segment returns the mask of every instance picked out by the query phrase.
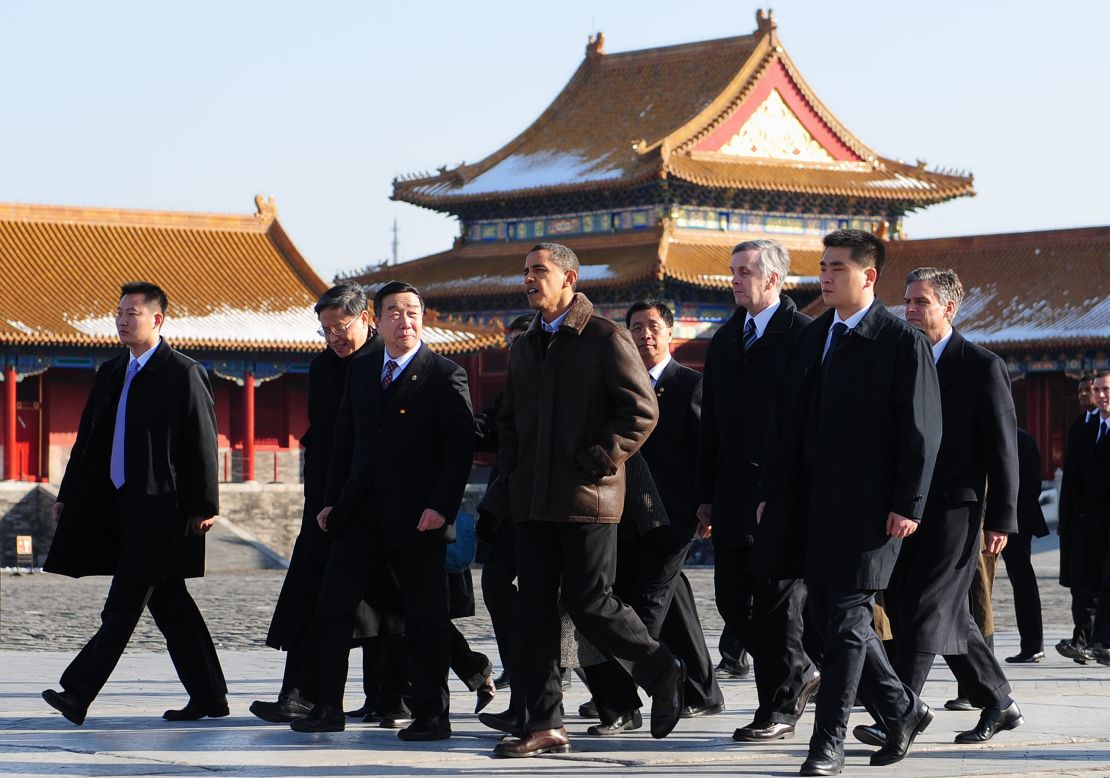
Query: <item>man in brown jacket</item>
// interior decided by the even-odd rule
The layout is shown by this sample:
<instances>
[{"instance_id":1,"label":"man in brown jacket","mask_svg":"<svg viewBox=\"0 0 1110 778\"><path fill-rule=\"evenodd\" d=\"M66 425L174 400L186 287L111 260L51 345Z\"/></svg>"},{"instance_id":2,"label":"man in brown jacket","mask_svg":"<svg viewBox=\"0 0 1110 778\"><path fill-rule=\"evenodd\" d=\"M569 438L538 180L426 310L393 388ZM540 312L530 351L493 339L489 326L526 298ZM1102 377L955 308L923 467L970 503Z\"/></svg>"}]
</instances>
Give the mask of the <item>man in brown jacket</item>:
<instances>
[{"instance_id":1,"label":"man in brown jacket","mask_svg":"<svg viewBox=\"0 0 1110 778\"><path fill-rule=\"evenodd\" d=\"M523 280L530 307L539 313L527 331L512 344L508 385L501 417L501 464L508 483L516 536L519 595L514 615L513 688L524 718L515 725L517 738L504 741L494 749L498 756L523 757L568 750L569 742L562 724L559 667L559 596L580 632L653 696L651 735L664 738L673 728L683 708L684 667L665 646L653 639L636 613L613 595L611 587L615 571L617 530L623 508L625 485L624 461L638 450L656 425L659 410L651 384L629 333L612 321L596 314L588 298L574 291L580 262L569 247L541 242L525 258Z\"/></svg>"}]
</instances>

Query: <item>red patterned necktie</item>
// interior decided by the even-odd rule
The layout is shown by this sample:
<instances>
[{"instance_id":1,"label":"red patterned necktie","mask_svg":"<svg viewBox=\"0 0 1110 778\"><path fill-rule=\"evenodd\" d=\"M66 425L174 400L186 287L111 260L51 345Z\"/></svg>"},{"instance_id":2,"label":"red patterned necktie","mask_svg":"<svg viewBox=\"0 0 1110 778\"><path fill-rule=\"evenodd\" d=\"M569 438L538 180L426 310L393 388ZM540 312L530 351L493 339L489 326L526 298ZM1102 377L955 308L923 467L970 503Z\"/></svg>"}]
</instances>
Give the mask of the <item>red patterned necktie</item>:
<instances>
[{"instance_id":1,"label":"red patterned necktie","mask_svg":"<svg viewBox=\"0 0 1110 778\"><path fill-rule=\"evenodd\" d=\"M397 367L397 362L390 360L386 362L385 373L382 379L382 389L385 390L392 384L394 377L394 372Z\"/></svg>"}]
</instances>

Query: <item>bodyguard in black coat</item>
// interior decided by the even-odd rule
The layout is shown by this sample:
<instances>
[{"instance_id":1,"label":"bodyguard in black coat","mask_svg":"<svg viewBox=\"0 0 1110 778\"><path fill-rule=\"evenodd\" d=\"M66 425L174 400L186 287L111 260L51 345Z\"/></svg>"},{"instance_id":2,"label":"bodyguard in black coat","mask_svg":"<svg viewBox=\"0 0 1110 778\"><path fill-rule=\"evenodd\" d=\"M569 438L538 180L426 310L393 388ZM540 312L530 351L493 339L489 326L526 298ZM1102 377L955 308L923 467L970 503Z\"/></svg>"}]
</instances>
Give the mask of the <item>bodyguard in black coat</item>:
<instances>
[{"instance_id":1,"label":"bodyguard in black coat","mask_svg":"<svg viewBox=\"0 0 1110 778\"><path fill-rule=\"evenodd\" d=\"M789 271L789 254L775 241L763 240L737 244L731 255L733 293L739 308L713 337L707 354L697 487L701 519L712 534L715 553L714 581L717 606L727 626L754 656L759 703L752 722L733 733L736 741L759 742L789 737L820 677L802 646L805 587L798 576L782 578L749 572L749 562L760 553L755 544L757 510L762 469L768 461L772 412L787 361L810 317L800 314L791 298L781 297L781 286Z\"/></svg>"},{"instance_id":2,"label":"bodyguard in black coat","mask_svg":"<svg viewBox=\"0 0 1110 778\"><path fill-rule=\"evenodd\" d=\"M161 341L160 332L168 305L164 291L152 284L141 282L123 285L116 321L119 339L129 350L101 365L85 408L53 513L59 524L44 569L70 576L113 575L102 617L102 626L61 676L62 692L44 691L45 700L78 725L121 657L145 606L168 641L167 648L190 699L185 709L165 711L164 718L178 720L228 715L225 681L207 627L183 580L204 575L204 538L218 512L217 439L212 391L205 368Z\"/></svg>"},{"instance_id":3,"label":"bodyguard in black coat","mask_svg":"<svg viewBox=\"0 0 1110 778\"><path fill-rule=\"evenodd\" d=\"M715 714L723 709L724 697L718 685L698 615L692 588L682 569L698 526L695 489L696 457L702 402L702 374L679 364L670 354L674 317L666 302L652 299L635 302L626 313L626 324L652 381L659 409L659 422L640 450L669 522L649 529L638 525L626 509L618 528L617 568L613 591L621 600L635 610L653 638L660 640L686 664L685 717ZM585 669L602 723L590 729L591 734L611 735L640 726L640 702L632 679L611 662ZM626 500L635 497L630 481Z\"/></svg>"},{"instance_id":4,"label":"bodyguard in black coat","mask_svg":"<svg viewBox=\"0 0 1110 778\"><path fill-rule=\"evenodd\" d=\"M922 514L940 440L940 396L932 355L923 334L891 314L874 296L874 286L883 265L885 247L873 234L844 229L826 236L821 265L822 297L833 308L806 327L786 370L785 400L777 414L782 425L781 454L769 475L769 496L756 544L764 543L759 558L776 559L788 569L804 573L815 626L825 635L822 677L809 756L802 767L802 775L834 774L842 769L845 726L858 691L882 717L888 736L884 746L870 758L873 765L886 765L904 758L914 738L932 721L932 711L898 679L871 624L874 593L887 585L903 539L915 531Z\"/></svg>"},{"instance_id":5,"label":"bodyguard in black coat","mask_svg":"<svg viewBox=\"0 0 1110 778\"><path fill-rule=\"evenodd\" d=\"M306 685L306 697L317 702L311 714L290 724L297 731L337 731L345 728L341 707L355 610L366 589L368 572L387 562L398 580L404 616L415 722L398 733L405 741L449 738L447 672L450 660L449 619L445 571L446 544L454 539L453 524L469 474L474 444L474 426L465 371L456 364L431 352L420 340L424 303L415 287L392 281L380 289L375 298L375 322L385 348L352 362L337 423L324 507L318 519L322 527L334 536L312 631L310 652L319 675Z\"/></svg>"},{"instance_id":6,"label":"bodyguard in black coat","mask_svg":"<svg viewBox=\"0 0 1110 778\"><path fill-rule=\"evenodd\" d=\"M1021 723L1021 712L1009 697L1010 686L971 615L968 598L978 559L980 526L984 532L985 553L997 555L1006 543L1008 534L1017 531L1018 458L1016 417L1006 365L998 356L965 340L951 325L963 296L963 287L954 271L919 267L906 276L906 320L925 333L932 346L941 392L943 434L920 530L905 540L885 600L896 644L896 667L902 680L920 694L936 654L942 653L973 705L983 708L982 728L961 735L957 742L989 740L1000 729L1012 729Z\"/></svg>"}]
</instances>

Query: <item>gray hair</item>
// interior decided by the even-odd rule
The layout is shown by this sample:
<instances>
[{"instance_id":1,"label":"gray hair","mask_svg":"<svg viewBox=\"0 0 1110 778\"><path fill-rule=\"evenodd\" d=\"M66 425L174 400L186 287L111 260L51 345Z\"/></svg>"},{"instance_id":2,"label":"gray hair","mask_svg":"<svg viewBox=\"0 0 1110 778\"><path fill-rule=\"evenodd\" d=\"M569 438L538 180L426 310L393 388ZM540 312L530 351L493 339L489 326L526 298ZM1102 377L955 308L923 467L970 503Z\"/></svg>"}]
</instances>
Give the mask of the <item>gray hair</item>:
<instances>
[{"instance_id":1,"label":"gray hair","mask_svg":"<svg viewBox=\"0 0 1110 778\"><path fill-rule=\"evenodd\" d=\"M320 297L314 307L314 312L318 314L325 309L339 309L344 315L355 316L367 309L368 301L366 292L361 285L351 282L344 282L330 288Z\"/></svg>"},{"instance_id":2,"label":"gray hair","mask_svg":"<svg viewBox=\"0 0 1110 778\"><path fill-rule=\"evenodd\" d=\"M732 248L731 254L753 250L760 253L756 264L761 277L766 278L773 273L778 273L777 289L781 290L789 272L790 264L790 258L787 249L774 240L763 239L743 241Z\"/></svg>"},{"instance_id":3,"label":"gray hair","mask_svg":"<svg viewBox=\"0 0 1110 778\"><path fill-rule=\"evenodd\" d=\"M554 243L539 243L532 247L528 252L531 253L539 251L544 251L548 252L553 263L565 272L573 270L577 273L579 270L580 264L575 252L565 245Z\"/></svg>"},{"instance_id":4,"label":"gray hair","mask_svg":"<svg viewBox=\"0 0 1110 778\"><path fill-rule=\"evenodd\" d=\"M964 296L964 290L961 282L955 271L951 269L943 270L933 267L921 267L913 270L908 273L905 280L907 286L916 282L926 282L931 284L937 295L939 302L944 306L950 301L955 303L952 318L954 319Z\"/></svg>"}]
</instances>

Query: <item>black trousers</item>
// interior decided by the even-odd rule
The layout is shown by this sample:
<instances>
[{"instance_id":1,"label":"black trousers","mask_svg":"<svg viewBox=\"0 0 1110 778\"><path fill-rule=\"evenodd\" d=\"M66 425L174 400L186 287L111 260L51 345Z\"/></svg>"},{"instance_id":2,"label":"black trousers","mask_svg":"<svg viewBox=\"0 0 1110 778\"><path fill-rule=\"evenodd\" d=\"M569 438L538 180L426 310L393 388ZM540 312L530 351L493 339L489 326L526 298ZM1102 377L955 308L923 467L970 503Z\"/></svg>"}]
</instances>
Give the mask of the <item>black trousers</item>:
<instances>
[{"instance_id":1,"label":"black trousers","mask_svg":"<svg viewBox=\"0 0 1110 778\"><path fill-rule=\"evenodd\" d=\"M1101 545L1100 583L1095 598L1095 610L1090 643L1099 645L1104 648L1110 648L1110 519L1104 519L1100 524L1102 530L1101 537L1096 537L1096 542Z\"/></svg>"},{"instance_id":2,"label":"black trousers","mask_svg":"<svg viewBox=\"0 0 1110 778\"><path fill-rule=\"evenodd\" d=\"M424 720L446 718L450 712L447 674L451 653L450 621L448 617L448 597L445 571L445 547L405 548L387 546L375 529L362 522L353 522L332 545L321 588L321 593L311 634L309 655L316 672L306 673L305 696L319 704L341 707L347 677L350 646L355 610L375 575L387 564L397 578L405 621L405 644L407 656L407 673L412 685L412 712L416 718Z\"/></svg>"},{"instance_id":3,"label":"black trousers","mask_svg":"<svg viewBox=\"0 0 1110 778\"><path fill-rule=\"evenodd\" d=\"M113 531L120 550L120 560L102 611L100 628L64 671L60 681L62 687L88 705L94 700L112 673L129 642L144 608L148 608L158 628L166 639L167 649L179 678L191 699L203 704L223 700L227 691L226 682L207 626L183 579L162 580L160 561L172 554L174 540L150 522L151 516L129 514L122 490L115 498Z\"/></svg>"},{"instance_id":4,"label":"black trousers","mask_svg":"<svg viewBox=\"0 0 1110 778\"><path fill-rule=\"evenodd\" d=\"M966 654L943 656L958 683L959 695L967 698L976 706L986 708L998 706L1000 702L1008 697L1011 688L1000 665L994 655L992 649L968 612L969 628ZM915 694L920 695L931 669L935 657L935 653L909 650L900 650L896 647L895 667L899 677Z\"/></svg>"},{"instance_id":5,"label":"black trousers","mask_svg":"<svg viewBox=\"0 0 1110 778\"><path fill-rule=\"evenodd\" d=\"M491 546L490 553L482 569L481 580L483 599L491 619L502 668L511 673L513 609L517 598L517 588L514 582L517 576L515 537L515 525L510 518L501 523Z\"/></svg>"},{"instance_id":6,"label":"black trousers","mask_svg":"<svg viewBox=\"0 0 1110 778\"><path fill-rule=\"evenodd\" d=\"M724 698L717 681L698 615L692 589L682 570L690 545L690 539L677 537L673 527L661 527L649 533L618 543L616 580L613 589L616 595L636 612L653 638L661 642L686 664L685 704L692 706L716 705L723 703ZM587 679L602 722L610 723L622 714L641 707L635 684L626 673L610 661L601 665L586 668Z\"/></svg>"},{"instance_id":7,"label":"black trousers","mask_svg":"<svg viewBox=\"0 0 1110 778\"><path fill-rule=\"evenodd\" d=\"M758 699L754 721L794 724L799 720L796 705L803 686L817 670L803 647L804 615L806 592L804 583L798 579L776 580L756 578L745 570L752 547L715 544L714 584L717 606L728 631L735 635L752 656Z\"/></svg>"},{"instance_id":8,"label":"black trousers","mask_svg":"<svg viewBox=\"0 0 1110 778\"><path fill-rule=\"evenodd\" d=\"M1009 580L1013 589L1015 614L1020 638L1020 653L1033 653L1044 651L1041 603L1036 575L1031 562L1031 552L1032 534L1025 532L1010 535L1007 544L1001 553Z\"/></svg>"},{"instance_id":9,"label":"black trousers","mask_svg":"<svg viewBox=\"0 0 1110 778\"><path fill-rule=\"evenodd\" d=\"M865 590L829 589L810 585L807 600L813 614L815 627L824 637L824 655L821 686L818 693L811 748L825 748L842 752L849 714L857 696L863 698L879 724L888 732L905 725L919 708L920 698L901 681L890 664L885 650L872 625L874 592Z\"/></svg>"},{"instance_id":10,"label":"black trousers","mask_svg":"<svg viewBox=\"0 0 1110 778\"><path fill-rule=\"evenodd\" d=\"M471 691L475 691L483 685L486 677L491 673L492 667L488 657L484 654L473 650L464 636L452 622L449 627L450 633L450 668L455 674L467 687Z\"/></svg>"},{"instance_id":11,"label":"black trousers","mask_svg":"<svg viewBox=\"0 0 1110 778\"><path fill-rule=\"evenodd\" d=\"M562 523L529 521L516 525L516 536L519 590L513 636L513 700L520 698L526 713L528 732L561 727L560 620L558 605L561 584L562 604L581 633L611 661L615 662L641 687L651 691L675 661L669 649L652 638L640 617L612 593L617 553L615 524Z\"/></svg>"}]
</instances>

